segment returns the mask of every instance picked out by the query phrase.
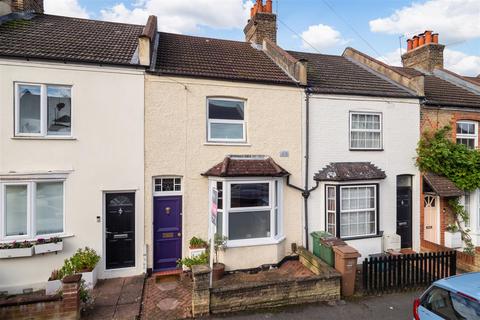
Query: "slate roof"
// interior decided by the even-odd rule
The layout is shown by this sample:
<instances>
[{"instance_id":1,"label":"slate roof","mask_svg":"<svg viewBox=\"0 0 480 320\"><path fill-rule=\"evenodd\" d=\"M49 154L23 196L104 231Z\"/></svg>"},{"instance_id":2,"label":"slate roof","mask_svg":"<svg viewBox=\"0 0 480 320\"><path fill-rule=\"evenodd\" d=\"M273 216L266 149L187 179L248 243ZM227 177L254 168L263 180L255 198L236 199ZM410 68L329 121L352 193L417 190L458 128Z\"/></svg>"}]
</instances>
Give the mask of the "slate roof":
<instances>
[{"instance_id":1,"label":"slate roof","mask_svg":"<svg viewBox=\"0 0 480 320\"><path fill-rule=\"evenodd\" d=\"M398 70L413 76L418 76L424 74L425 78L425 105L431 105L454 106L467 107L480 108L480 95L477 95L470 91L464 88L431 74L425 74L413 68L399 67L392 67L393 69Z\"/></svg>"},{"instance_id":2,"label":"slate roof","mask_svg":"<svg viewBox=\"0 0 480 320\"><path fill-rule=\"evenodd\" d=\"M443 176L438 175L431 172L424 173L424 180L432 189L435 193L442 197L455 197L464 195L464 191L458 188L452 181L447 178Z\"/></svg>"},{"instance_id":3,"label":"slate roof","mask_svg":"<svg viewBox=\"0 0 480 320\"><path fill-rule=\"evenodd\" d=\"M183 76L201 77L225 80L253 82L260 82L276 84L295 85L295 82L262 51L255 48L249 43L245 42L182 35L160 32L158 50L155 69L153 73L159 74Z\"/></svg>"},{"instance_id":4,"label":"slate roof","mask_svg":"<svg viewBox=\"0 0 480 320\"><path fill-rule=\"evenodd\" d=\"M83 19L43 14L31 14L22 19L9 20L0 24L0 56L7 57L43 59L73 62L125 65L130 65L138 44L138 38L142 33L144 26Z\"/></svg>"},{"instance_id":5,"label":"slate roof","mask_svg":"<svg viewBox=\"0 0 480 320\"><path fill-rule=\"evenodd\" d=\"M223 161L217 164L201 175L205 176L228 177L281 177L289 175L287 171L278 165L271 157L257 156L252 157L238 156L226 156Z\"/></svg>"},{"instance_id":6,"label":"slate roof","mask_svg":"<svg viewBox=\"0 0 480 320\"><path fill-rule=\"evenodd\" d=\"M380 169L373 164L369 162L333 162L328 165L317 173L314 177L314 180L319 181L345 181L368 180L372 180L385 179L386 175L384 171Z\"/></svg>"},{"instance_id":7,"label":"slate roof","mask_svg":"<svg viewBox=\"0 0 480 320\"><path fill-rule=\"evenodd\" d=\"M297 59L303 59L307 60L308 66L308 85L312 87L314 93L335 94L346 94L367 96L396 97L415 98L414 94L394 83L383 78L342 56L328 55L322 54L288 51L293 56Z\"/></svg>"}]
</instances>

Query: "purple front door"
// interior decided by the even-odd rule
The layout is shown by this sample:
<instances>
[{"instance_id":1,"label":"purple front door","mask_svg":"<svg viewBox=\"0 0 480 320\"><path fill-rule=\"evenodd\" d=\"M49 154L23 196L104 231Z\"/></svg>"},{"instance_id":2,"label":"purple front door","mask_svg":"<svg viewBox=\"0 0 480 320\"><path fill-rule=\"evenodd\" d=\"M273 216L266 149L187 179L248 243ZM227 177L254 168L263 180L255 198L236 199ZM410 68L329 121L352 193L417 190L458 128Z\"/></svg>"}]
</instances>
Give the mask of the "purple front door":
<instances>
[{"instance_id":1,"label":"purple front door","mask_svg":"<svg viewBox=\"0 0 480 320\"><path fill-rule=\"evenodd\" d=\"M160 271L173 269L177 268L177 260L181 258L182 232L182 218L181 214L182 210L182 196L165 196L163 197L154 197L154 204L154 271Z\"/></svg>"}]
</instances>

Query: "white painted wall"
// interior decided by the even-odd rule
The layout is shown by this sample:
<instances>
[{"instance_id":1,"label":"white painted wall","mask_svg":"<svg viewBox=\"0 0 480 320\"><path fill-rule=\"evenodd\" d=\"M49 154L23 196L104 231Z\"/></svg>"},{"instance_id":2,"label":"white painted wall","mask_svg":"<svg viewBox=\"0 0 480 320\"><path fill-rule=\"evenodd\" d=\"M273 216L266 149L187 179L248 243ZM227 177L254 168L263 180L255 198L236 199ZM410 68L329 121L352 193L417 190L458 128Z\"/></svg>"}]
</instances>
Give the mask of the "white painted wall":
<instances>
[{"instance_id":1,"label":"white painted wall","mask_svg":"<svg viewBox=\"0 0 480 320\"><path fill-rule=\"evenodd\" d=\"M313 175L331 162L371 162L386 172L387 178L380 182L379 202L380 218L380 230L387 234L396 234L396 175L411 174L413 182L413 206L412 210L413 222L413 248L419 250L419 173L414 164L415 151L419 137L419 121L420 113L418 100L412 99L385 99L364 97L325 95L312 95L310 101L310 175L314 186ZM381 112L383 116L383 151L349 151L349 111L358 111ZM312 193L309 202L309 232L325 230L325 207L324 198L325 190L323 182L318 189ZM382 243L382 238L363 240L352 240L347 242L361 252L363 258L369 254L378 253ZM309 235L310 247L312 240Z\"/></svg>"},{"instance_id":2,"label":"white painted wall","mask_svg":"<svg viewBox=\"0 0 480 320\"><path fill-rule=\"evenodd\" d=\"M59 269L63 264L63 260L71 256L78 248L88 246L95 249L101 256L99 276L103 278L140 274L143 269L143 201L144 197L143 176L144 169L143 138L144 75L141 70L122 68L70 65L6 60L0 60L0 173L17 172L45 172L49 170L70 170L65 185L65 234L73 235L64 240L64 250L57 254L49 254L18 259L0 259L0 291L13 288L42 287L53 269ZM14 81L39 83L72 85L72 121L73 140L20 139L14 138ZM136 193L136 267L127 270L105 271L103 236L103 196L105 191L119 191L133 189ZM101 222L97 222L96 216L102 217Z\"/></svg>"}]
</instances>

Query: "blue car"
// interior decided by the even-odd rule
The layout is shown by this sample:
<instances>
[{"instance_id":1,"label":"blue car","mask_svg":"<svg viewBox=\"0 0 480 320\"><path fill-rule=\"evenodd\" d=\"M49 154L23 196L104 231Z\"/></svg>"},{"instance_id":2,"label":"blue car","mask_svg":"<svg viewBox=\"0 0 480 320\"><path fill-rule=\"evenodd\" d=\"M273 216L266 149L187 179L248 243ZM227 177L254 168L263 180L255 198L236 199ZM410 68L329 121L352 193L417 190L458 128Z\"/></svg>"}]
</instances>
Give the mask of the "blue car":
<instances>
[{"instance_id":1,"label":"blue car","mask_svg":"<svg viewBox=\"0 0 480 320\"><path fill-rule=\"evenodd\" d=\"M415 300L414 305L413 312L415 320L438 320L442 319L453 320L480 320L480 272L470 273L450 277L435 282L424 292L420 298Z\"/></svg>"}]
</instances>

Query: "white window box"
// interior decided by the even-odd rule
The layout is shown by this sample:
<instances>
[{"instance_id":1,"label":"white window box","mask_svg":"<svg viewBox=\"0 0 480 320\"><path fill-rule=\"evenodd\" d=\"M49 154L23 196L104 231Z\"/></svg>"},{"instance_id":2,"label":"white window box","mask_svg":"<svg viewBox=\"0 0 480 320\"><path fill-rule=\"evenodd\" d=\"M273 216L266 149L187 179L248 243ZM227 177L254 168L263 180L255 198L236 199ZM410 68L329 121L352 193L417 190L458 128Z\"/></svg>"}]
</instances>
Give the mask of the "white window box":
<instances>
[{"instance_id":1,"label":"white window box","mask_svg":"<svg viewBox=\"0 0 480 320\"><path fill-rule=\"evenodd\" d=\"M206 248L190 248L189 251L190 255L190 259L191 258L197 257L206 252Z\"/></svg>"},{"instance_id":2,"label":"white window box","mask_svg":"<svg viewBox=\"0 0 480 320\"><path fill-rule=\"evenodd\" d=\"M463 244L462 238L461 236L461 232L451 232L445 231L444 234L445 242L445 246L451 248L461 248Z\"/></svg>"},{"instance_id":3,"label":"white window box","mask_svg":"<svg viewBox=\"0 0 480 320\"><path fill-rule=\"evenodd\" d=\"M82 280L84 280L87 289L93 289L95 286L97 282L98 274L98 264L92 271L88 272L81 272L82 276Z\"/></svg>"},{"instance_id":4,"label":"white window box","mask_svg":"<svg viewBox=\"0 0 480 320\"><path fill-rule=\"evenodd\" d=\"M56 243L53 243L35 244L34 247L35 254L41 254L53 252L62 251L63 249L63 241L60 241Z\"/></svg>"},{"instance_id":5,"label":"white window box","mask_svg":"<svg viewBox=\"0 0 480 320\"><path fill-rule=\"evenodd\" d=\"M32 247L24 248L3 249L0 249L0 259L9 258L28 257L33 255L33 245Z\"/></svg>"},{"instance_id":6,"label":"white window box","mask_svg":"<svg viewBox=\"0 0 480 320\"><path fill-rule=\"evenodd\" d=\"M60 280L48 280L46 286L46 295L54 295L58 293L62 288L62 281Z\"/></svg>"}]
</instances>

